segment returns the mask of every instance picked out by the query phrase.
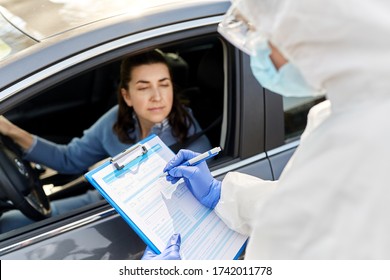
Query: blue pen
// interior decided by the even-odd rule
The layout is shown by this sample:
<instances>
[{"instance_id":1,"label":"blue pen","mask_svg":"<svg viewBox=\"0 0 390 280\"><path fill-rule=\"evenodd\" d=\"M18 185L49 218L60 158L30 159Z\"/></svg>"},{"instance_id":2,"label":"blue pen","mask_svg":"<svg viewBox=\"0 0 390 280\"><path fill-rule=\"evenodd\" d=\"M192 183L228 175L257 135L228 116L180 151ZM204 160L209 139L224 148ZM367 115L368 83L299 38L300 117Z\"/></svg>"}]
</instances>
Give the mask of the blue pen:
<instances>
[{"instance_id":1,"label":"blue pen","mask_svg":"<svg viewBox=\"0 0 390 280\"><path fill-rule=\"evenodd\" d=\"M201 163L202 162L207 160L217 155L221 150L221 148L220 147L216 147L212 149L193 158L183 163L182 165L189 166L193 166ZM167 175L167 173L163 173L158 177L162 177Z\"/></svg>"}]
</instances>

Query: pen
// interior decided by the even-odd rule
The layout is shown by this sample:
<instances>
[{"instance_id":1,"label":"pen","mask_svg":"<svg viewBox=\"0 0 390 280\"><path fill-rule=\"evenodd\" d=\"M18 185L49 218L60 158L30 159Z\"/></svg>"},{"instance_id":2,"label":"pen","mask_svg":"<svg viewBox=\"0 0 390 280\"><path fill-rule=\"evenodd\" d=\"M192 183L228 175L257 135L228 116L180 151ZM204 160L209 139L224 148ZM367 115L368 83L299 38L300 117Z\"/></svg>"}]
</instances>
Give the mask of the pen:
<instances>
[{"instance_id":1,"label":"pen","mask_svg":"<svg viewBox=\"0 0 390 280\"><path fill-rule=\"evenodd\" d=\"M182 165L187 166L193 166L201 163L217 155L221 150L221 148L219 147L215 147L210 150L203 153L183 163ZM160 177L166 176L168 174L164 172L164 173L159 176Z\"/></svg>"}]
</instances>

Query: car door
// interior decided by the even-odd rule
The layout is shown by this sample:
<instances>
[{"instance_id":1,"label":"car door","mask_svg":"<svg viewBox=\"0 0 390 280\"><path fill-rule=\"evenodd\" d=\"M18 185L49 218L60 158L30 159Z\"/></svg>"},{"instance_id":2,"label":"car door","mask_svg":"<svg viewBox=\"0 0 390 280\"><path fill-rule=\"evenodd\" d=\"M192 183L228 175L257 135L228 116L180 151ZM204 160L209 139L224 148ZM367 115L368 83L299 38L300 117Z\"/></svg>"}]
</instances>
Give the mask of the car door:
<instances>
[{"instance_id":1,"label":"car door","mask_svg":"<svg viewBox=\"0 0 390 280\"><path fill-rule=\"evenodd\" d=\"M49 78L40 81L39 87L25 88L29 96L38 95L38 89L46 88L59 89L63 83L58 83L59 80L71 81L84 73L95 71L116 63L125 55L140 52L146 49L159 48L167 52L180 54L190 65L189 80L183 87L183 97L193 109L195 116L200 118L205 115L202 126L214 145L220 145L223 149L222 154L209 165L216 178L222 179L227 172L236 171L272 180L274 178L269 160L266 153L266 101L264 91L251 74L248 57L226 42L217 32L217 25L222 16L215 16L175 24L127 36L87 50L84 58L82 53L77 56L78 61L60 72L53 73ZM1 259L100 259L104 258L115 259L138 259L144 248L144 244L111 207L104 200L96 204L77 209L65 215L47 219L1 235L0 248ZM205 57L216 48L219 50L220 60L216 63L217 71L210 71L217 76L207 75L208 85L204 85L198 78L212 66L201 65L202 61L211 62ZM281 112L272 112L270 119L275 114Z\"/></svg>"}]
</instances>

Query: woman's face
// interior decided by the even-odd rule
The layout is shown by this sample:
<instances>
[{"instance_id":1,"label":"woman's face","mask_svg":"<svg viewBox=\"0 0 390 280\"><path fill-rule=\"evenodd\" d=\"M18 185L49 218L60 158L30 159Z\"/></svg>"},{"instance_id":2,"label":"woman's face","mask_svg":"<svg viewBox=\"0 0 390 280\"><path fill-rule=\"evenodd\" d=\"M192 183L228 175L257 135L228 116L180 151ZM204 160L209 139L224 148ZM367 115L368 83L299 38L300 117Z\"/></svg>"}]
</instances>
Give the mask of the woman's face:
<instances>
[{"instance_id":1,"label":"woman's face","mask_svg":"<svg viewBox=\"0 0 390 280\"><path fill-rule=\"evenodd\" d=\"M162 122L169 114L172 108L173 100L173 87L168 67L162 63L157 63L153 64L147 64L135 67L131 72L131 79L128 85L128 91L122 87L121 91L122 95L127 105L131 107L132 106L139 120L143 134L147 135L154 124Z\"/></svg>"}]
</instances>

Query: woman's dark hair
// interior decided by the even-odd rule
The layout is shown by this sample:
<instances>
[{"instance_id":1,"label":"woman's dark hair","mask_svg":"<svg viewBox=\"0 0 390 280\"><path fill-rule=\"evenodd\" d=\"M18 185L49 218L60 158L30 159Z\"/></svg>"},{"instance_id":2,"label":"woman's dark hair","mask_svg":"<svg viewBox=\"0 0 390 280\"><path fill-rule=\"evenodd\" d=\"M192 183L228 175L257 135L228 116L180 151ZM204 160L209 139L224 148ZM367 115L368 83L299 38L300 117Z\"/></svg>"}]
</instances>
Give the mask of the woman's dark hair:
<instances>
[{"instance_id":1,"label":"woman's dark hair","mask_svg":"<svg viewBox=\"0 0 390 280\"><path fill-rule=\"evenodd\" d=\"M131 138L130 135L135 129L135 125L133 115L134 111L133 107L129 107L125 102L122 96L121 91L122 88L128 90L128 85L131 79L132 70L136 67L143 65L148 65L158 63L163 63L168 67L170 76L172 81L172 72L168 62L162 52L158 50L154 50L152 51L133 56L128 57L123 60L121 64L120 75L120 80L118 98L119 107L117 120L113 127L114 131L118 136L121 142L131 144L135 142L135 139ZM189 127L194 124L192 119L177 97L175 86L173 88L173 105L171 111L168 116L169 123L172 128L172 133L175 138L177 138L180 143L183 143L187 138Z\"/></svg>"}]
</instances>

